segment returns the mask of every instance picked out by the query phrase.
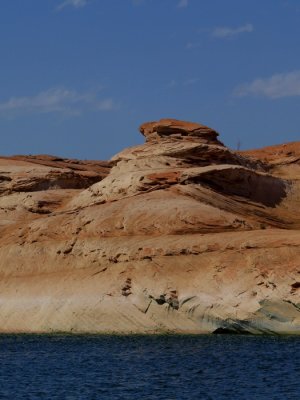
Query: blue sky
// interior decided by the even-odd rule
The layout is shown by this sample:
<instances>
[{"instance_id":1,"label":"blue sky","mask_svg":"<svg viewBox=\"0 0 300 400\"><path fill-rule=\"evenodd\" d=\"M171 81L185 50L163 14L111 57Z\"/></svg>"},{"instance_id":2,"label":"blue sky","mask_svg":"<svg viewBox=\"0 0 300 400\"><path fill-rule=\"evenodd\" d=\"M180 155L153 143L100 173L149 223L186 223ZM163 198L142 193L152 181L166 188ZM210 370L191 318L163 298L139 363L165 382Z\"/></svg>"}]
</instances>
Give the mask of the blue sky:
<instances>
[{"instance_id":1,"label":"blue sky","mask_svg":"<svg viewBox=\"0 0 300 400\"><path fill-rule=\"evenodd\" d=\"M242 150L300 139L300 0L25 0L2 0L0 18L0 110L1 154L49 154L86 159L107 159L123 148L144 142L137 126L146 121L169 117L199 122L211 126L220 132L223 142L234 149L240 141Z\"/></svg>"}]
</instances>

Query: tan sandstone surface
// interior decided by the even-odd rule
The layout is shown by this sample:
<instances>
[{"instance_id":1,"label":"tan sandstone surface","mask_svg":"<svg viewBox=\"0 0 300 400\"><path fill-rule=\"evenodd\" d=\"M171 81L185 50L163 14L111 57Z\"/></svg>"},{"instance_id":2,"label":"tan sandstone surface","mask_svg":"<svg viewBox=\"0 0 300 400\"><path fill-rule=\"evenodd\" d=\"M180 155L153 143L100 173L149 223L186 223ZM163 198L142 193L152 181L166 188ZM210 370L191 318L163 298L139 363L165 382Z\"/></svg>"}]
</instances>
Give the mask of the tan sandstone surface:
<instances>
[{"instance_id":1,"label":"tan sandstone surface","mask_svg":"<svg viewBox=\"0 0 300 400\"><path fill-rule=\"evenodd\" d=\"M244 152L232 152L221 143L215 130L199 124L167 119L144 124L139 129L146 139L145 144L123 150L108 162L68 160L49 156L0 157L0 332L43 332L154 333L167 332L190 333L233 332L250 333L300 333L300 142Z\"/></svg>"}]
</instances>

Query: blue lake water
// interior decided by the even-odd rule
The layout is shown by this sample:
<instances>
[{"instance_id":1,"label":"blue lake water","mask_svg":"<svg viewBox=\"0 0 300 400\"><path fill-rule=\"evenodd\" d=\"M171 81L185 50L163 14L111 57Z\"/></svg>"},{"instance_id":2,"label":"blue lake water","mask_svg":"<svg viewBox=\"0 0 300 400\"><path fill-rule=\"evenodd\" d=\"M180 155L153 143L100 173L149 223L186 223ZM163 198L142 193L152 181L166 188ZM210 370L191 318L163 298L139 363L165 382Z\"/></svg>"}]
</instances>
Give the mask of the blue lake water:
<instances>
[{"instance_id":1,"label":"blue lake water","mask_svg":"<svg viewBox=\"0 0 300 400\"><path fill-rule=\"evenodd\" d=\"M50 399L69 400L73 399L168 400L200 399L227 400L259 399L278 400L300 399L300 337L281 337L226 335L192 336L65 336L4 335L0 337L0 399Z\"/></svg>"}]
</instances>

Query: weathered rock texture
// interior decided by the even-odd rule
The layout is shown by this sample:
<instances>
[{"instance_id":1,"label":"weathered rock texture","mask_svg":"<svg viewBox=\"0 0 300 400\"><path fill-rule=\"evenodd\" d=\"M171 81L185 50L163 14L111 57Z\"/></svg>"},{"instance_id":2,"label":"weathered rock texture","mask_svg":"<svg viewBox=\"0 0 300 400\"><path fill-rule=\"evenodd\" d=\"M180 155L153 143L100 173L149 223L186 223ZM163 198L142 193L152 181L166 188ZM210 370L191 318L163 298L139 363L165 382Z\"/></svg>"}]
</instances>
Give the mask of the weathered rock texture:
<instances>
[{"instance_id":1,"label":"weathered rock texture","mask_svg":"<svg viewBox=\"0 0 300 400\"><path fill-rule=\"evenodd\" d=\"M229 150L219 141L217 132L203 125L174 120L163 120L142 125L140 131L146 138L146 144L127 149L116 155L110 163L63 160L48 156L0 158L0 332L49 332L54 331L139 333L174 332L195 333L218 332L281 333L300 333L300 142L253 151L237 153Z\"/></svg>"}]
</instances>

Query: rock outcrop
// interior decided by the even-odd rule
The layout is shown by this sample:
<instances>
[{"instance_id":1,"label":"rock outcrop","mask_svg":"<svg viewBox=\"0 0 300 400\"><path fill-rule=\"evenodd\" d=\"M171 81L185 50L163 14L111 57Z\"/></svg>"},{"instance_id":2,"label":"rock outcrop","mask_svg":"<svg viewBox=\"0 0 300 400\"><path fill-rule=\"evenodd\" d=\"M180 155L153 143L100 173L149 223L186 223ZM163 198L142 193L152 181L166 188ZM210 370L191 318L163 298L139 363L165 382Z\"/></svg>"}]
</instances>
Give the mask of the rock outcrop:
<instances>
[{"instance_id":1,"label":"rock outcrop","mask_svg":"<svg viewBox=\"0 0 300 400\"><path fill-rule=\"evenodd\" d=\"M2 237L5 235L3 229L7 228L16 224L22 224L33 219L38 218L42 215L49 214L59 209L73 197L77 193L95 183L103 179L109 173L111 166L110 162L92 161L84 161L64 159L47 155L39 156L24 156L0 157L0 233Z\"/></svg>"},{"instance_id":2,"label":"rock outcrop","mask_svg":"<svg viewBox=\"0 0 300 400\"><path fill-rule=\"evenodd\" d=\"M152 141L156 142L163 138L185 140L191 140L195 139L199 142L203 143L216 144L223 144L216 139L219 135L216 131L206 126L201 124L177 120L171 119L162 119L159 121L149 122L145 123L140 126L140 132L145 136L147 143Z\"/></svg>"},{"instance_id":3,"label":"rock outcrop","mask_svg":"<svg viewBox=\"0 0 300 400\"><path fill-rule=\"evenodd\" d=\"M166 119L141 125L140 131L146 138L146 144L126 149L115 156L110 163L69 161L50 157L0 158L0 332L92 332L145 333L168 332L199 333L213 332L262 333L300 333L300 156L300 143L288 144L277 159L278 147L240 153L231 151L220 142L216 131L200 124Z\"/></svg>"},{"instance_id":4,"label":"rock outcrop","mask_svg":"<svg viewBox=\"0 0 300 400\"><path fill-rule=\"evenodd\" d=\"M243 156L244 155L263 162L268 170L274 175L284 178L289 179L300 179L300 142L291 142L284 144L275 146L271 146L267 147L257 150L252 150L241 152L239 153Z\"/></svg>"}]
</instances>

